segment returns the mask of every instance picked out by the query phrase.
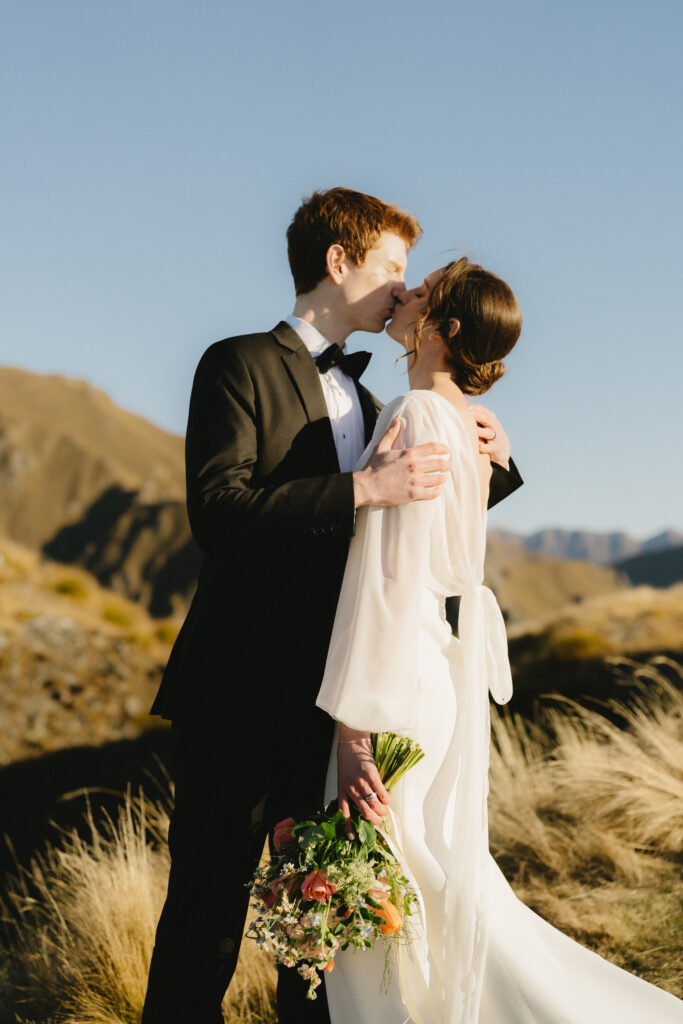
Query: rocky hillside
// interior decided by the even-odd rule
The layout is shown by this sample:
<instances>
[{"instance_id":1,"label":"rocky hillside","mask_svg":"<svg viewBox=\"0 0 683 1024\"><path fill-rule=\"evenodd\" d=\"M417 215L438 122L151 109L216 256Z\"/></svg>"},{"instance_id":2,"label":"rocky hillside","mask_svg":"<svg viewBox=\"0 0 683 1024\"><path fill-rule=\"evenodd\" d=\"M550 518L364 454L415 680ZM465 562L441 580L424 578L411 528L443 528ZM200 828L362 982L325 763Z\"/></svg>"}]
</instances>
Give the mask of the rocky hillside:
<instances>
[{"instance_id":1,"label":"rocky hillside","mask_svg":"<svg viewBox=\"0 0 683 1024\"><path fill-rule=\"evenodd\" d=\"M98 498L77 523L63 527L43 549L46 555L57 561L81 566L94 575L104 586L113 589L142 604L155 616L185 613L193 594L202 556L191 536L184 501L151 502L143 500L139 492L122 490L112 486Z\"/></svg>"},{"instance_id":2,"label":"rocky hillside","mask_svg":"<svg viewBox=\"0 0 683 1024\"><path fill-rule=\"evenodd\" d=\"M6 540L0 540L0 760L0 766L81 745L95 745L134 737L161 720L146 715L179 625L175 620L153 620L141 607L103 588L84 571L43 561L37 554Z\"/></svg>"},{"instance_id":3,"label":"rocky hillside","mask_svg":"<svg viewBox=\"0 0 683 1024\"><path fill-rule=\"evenodd\" d=\"M511 626L534 620L540 616L599 594L619 592L629 581L611 568L594 565L588 562L552 558L527 550L523 546L501 540L493 534L487 541L486 582L496 594L507 622Z\"/></svg>"},{"instance_id":4,"label":"rocky hillside","mask_svg":"<svg viewBox=\"0 0 683 1024\"><path fill-rule=\"evenodd\" d=\"M0 533L36 550L51 541L62 528L80 522L99 498L112 487L137 493L141 502L182 501L184 496L183 440L116 406L105 394L86 382L55 375L39 375L26 370L0 367Z\"/></svg>"}]
</instances>

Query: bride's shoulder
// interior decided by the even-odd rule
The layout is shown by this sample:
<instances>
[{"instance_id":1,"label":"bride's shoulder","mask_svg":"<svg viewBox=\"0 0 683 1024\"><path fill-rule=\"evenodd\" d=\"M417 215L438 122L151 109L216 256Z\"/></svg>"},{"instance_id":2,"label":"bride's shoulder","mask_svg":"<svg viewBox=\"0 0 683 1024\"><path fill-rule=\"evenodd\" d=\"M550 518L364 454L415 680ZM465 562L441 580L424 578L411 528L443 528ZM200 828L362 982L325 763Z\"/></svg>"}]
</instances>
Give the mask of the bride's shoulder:
<instances>
[{"instance_id":1,"label":"bride's shoulder","mask_svg":"<svg viewBox=\"0 0 683 1024\"><path fill-rule=\"evenodd\" d=\"M405 410L411 412L430 410L431 411L434 407L430 397L432 392L414 389L405 392L396 396L387 403L383 408L382 412L389 414L400 414Z\"/></svg>"}]
</instances>

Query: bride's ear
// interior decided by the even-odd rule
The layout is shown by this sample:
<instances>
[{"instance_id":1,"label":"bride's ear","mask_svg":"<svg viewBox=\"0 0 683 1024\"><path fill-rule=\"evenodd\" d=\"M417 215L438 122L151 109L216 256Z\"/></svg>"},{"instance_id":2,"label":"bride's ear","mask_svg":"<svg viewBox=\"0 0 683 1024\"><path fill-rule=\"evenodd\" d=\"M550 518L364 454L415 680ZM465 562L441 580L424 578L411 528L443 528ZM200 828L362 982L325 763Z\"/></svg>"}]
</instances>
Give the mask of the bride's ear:
<instances>
[{"instance_id":1,"label":"bride's ear","mask_svg":"<svg viewBox=\"0 0 683 1024\"><path fill-rule=\"evenodd\" d=\"M456 318L451 318L449 321L449 331L448 335L450 339L454 338L460 330L461 325L459 320Z\"/></svg>"}]
</instances>

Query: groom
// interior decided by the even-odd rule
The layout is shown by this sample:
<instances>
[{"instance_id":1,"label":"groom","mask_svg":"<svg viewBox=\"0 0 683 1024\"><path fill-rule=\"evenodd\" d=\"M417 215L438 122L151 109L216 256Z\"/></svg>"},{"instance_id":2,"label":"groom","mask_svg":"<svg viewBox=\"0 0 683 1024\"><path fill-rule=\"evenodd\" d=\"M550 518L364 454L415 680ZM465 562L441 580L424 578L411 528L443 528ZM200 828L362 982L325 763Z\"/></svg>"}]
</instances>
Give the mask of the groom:
<instances>
[{"instance_id":1,"label":"groom","mask_svg":"<svg viewBox=\"0 0 683 1024\"><path fill-rule=\"evenodd\" d=\"M288 230L288 252L297 298L293 314L269 332L227 339L211 346L199 362L191 395L186 447L188 513L193 534L205 555L194 600L174 647L151 713L172 719L175 807L168 837L172 863L166 902L158 925L142 1024L222 1024L221 1002L235 968L248 900L246 887L273 823L321 802L332 735L332 720L315 707L357 507L433 499L448 467L446 447L432 443L404 451L390 450L398 429L392 424L362 472L351 470L372 435L380 404L358 381L368 357L342 353L347 336L357 330L381 333L404 286L407 253L422 232L416 219L371 196L338 188L314 194L298 209ZM305 1000L307 986L294 970L281 969L278 987L279 1024L329 1021L322 985L316 1002ZM490 506L521 484L512 462L508 471L494 464ZM499 449L488 446L492 459L507 460L503 431ZM481 436L487 443L493 438L483 410Z\"/></svg>"}]
</instances>

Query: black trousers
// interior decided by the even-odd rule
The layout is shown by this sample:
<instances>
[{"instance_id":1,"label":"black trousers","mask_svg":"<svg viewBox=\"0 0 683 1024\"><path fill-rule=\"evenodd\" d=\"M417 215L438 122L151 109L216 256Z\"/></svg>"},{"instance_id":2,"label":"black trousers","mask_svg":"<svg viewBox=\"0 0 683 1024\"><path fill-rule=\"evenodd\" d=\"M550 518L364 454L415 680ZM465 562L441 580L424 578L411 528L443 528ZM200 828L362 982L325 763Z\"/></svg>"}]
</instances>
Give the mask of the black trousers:
<instances>
[{"instance_id":1,"label":"black trousers","mask_svg":"<svg viewBox=\"0 0 683 1024\"><path fill-rule=\"evenodd\" d=\"M259 757L244 755L237 762L234 753L241 745L233 727L217 730L212 722L174 724L171 768L175 783L175 806L168 834L171 863L167 898L158 924L141 1024L223 1024L221 1003L235 969L250 896L245 885L257 865L267 832L271 832L274 822L287 815L282 795L264 801L265 795L279 788L273 784L270 766ZM308 985L294 969L279 968L277 1007L279 1024L330 1024L324 986L320 984L316 1001L306 1000Z\"/></svg>"}]
</instances>

